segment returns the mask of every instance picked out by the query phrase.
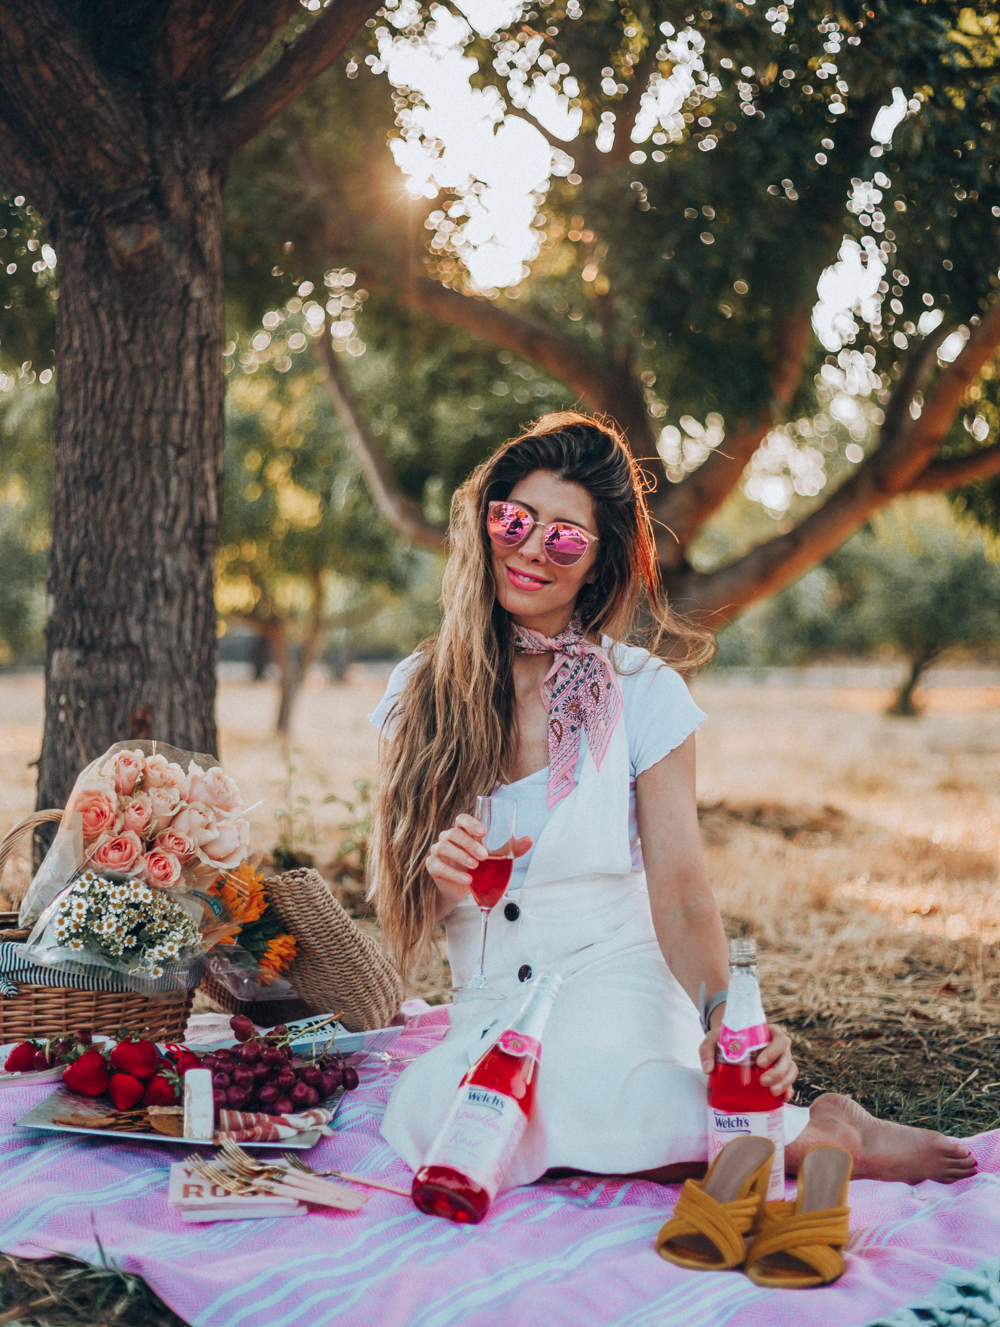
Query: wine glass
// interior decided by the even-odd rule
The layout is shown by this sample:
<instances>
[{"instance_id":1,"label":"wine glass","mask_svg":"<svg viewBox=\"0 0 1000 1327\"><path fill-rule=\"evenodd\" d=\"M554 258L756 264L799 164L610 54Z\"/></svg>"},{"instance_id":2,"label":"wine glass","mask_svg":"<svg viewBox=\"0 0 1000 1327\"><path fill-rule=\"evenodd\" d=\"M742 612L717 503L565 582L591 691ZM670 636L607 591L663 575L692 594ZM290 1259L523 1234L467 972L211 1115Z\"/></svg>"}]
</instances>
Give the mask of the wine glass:
<instances>
[{"instance_id":1,"label":"wine glass","mask_svg":"<svg viewBox=\"0 0 1000 1327\"><path fill-rule=\"evenodd\" d=\"M481 940L479 970L467 984L453 990L452 994L464 997L499 1000L507 998L494 991L487 982L484 969L486 940L489 914L504 895L511 876L514 857L516 806L515 800L492 796L481 796L476 799L474 817L487 828L483 841L489 855L473 867L471 892L481 911Z\"/></svg>"}]
</instances>

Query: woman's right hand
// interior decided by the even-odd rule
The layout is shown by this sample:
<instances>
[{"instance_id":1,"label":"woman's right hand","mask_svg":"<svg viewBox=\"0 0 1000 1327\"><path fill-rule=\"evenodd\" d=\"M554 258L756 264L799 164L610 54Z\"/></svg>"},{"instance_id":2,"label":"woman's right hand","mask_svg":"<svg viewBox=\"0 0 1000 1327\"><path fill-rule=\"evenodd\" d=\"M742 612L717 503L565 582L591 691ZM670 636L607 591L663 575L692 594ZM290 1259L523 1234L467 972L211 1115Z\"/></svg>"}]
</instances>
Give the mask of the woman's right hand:
<instances>
[{"instance_id":1,"label":"woman's right hand","mask_svg":"<svg viewBox=\"0 0 1000 1327\"><path fill-rule=\"evenodd\" d=\"M470 893L473 877L471 872L488 854L482 840L486 834L485 826L469 814L462 813L457 818L454 826L441 834L428 855L426 866L438 889L442 902L437 915L443 916ZM529 835L515 840L513 854L516 859L529 851L533 842Z\"/></svg>"}]
</instances>

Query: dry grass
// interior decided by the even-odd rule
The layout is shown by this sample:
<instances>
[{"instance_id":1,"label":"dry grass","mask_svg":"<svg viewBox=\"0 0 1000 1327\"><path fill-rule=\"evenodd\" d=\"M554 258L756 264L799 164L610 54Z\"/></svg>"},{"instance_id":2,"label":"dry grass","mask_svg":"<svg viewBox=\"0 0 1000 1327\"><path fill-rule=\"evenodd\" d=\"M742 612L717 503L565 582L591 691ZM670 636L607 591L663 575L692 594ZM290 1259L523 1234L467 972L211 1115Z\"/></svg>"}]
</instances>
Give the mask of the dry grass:
<instances>
[{"instance_id":1,"label":"dry grass","mask_svg":"<svg viewBox=\"0 0 1000 1327\"><path fill-rule=\"evenodd\" d=\"M1000 838L1000 693L984 688L930 690L928 711L917 720L885 717L889 694L868 688L734 687L709 678L695 684L695 696L711 718L699 738L699 796L709 872L731 934L752 934L758 942L766 1004L791 1029L801 1070L800 1099L807 1101L824 1089L849 1091L876 1113L961 1135L1000 1126L1000 1000L998 842ZM269 848L276 840L275 809L296 809L300 843L322 866L333 861L345 812L322 799L331 791L350 799L353 779L375 774L375 737L364 716L380 698L383 680L357 669L344 686L310 685L301 698L289 752L269 732L276 699L267 684L224 684L219 697L224 759L250 801L266 800L253 814L256 844ZM41 679L11 675L0 680L0 832L30 809L41 718ZM67 1266L60 1260L0 1272L4 1310L16 1306L9 1285L21 1285L29 1267L63 1276ZM159 1317L27 1316L24 1322L176 1322L167 1309ZM443 960L413 992L435 1001L444 998L450 980ZM378 933L358 890L344 879L334 886L365 928ZM25 855L3 888L17 896L28 880ZM125 1295L120 1273L107 1272L109 1294Z\"/></svg>"}]
</instances>

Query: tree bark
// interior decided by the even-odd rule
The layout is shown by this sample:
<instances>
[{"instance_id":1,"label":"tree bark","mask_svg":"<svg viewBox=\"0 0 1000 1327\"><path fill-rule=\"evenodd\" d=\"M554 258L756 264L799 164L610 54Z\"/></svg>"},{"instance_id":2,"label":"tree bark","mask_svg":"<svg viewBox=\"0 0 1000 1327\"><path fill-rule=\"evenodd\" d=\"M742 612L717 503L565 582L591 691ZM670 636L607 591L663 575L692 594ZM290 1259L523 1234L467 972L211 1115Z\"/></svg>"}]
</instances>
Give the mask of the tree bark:
<instances>
[{"instance_id":1,"label":"tree bark","mask_svg":"<svg viewBox=\"0 0 1000 1327\"><path fill-rule=\"evenodd\" d=\"M45 722L38 786L39 806L63 806L82 761L94 759L114 741L144 735L215 755L215 622L213 590L222 454L222 291L220 178L202 160L185 158L183 142L170 143L170 206L144 199L138 208L126 206L104 225L62 204L49 222L59 259L58 352L59 392L55 424L52 529L48 578L47 676Z\"/></svg>"},{"instance_id":2,"label":"tree bark","mask_svg":"<svg viewBox=\"0 0 1000 1327\"><path fill-rule=\"evenodd\" d=\"M6 0L0 7L0 178L25 192L44 216L58 259L57 400L46 666L46 708L37 805L61 807L81 766L119 739L150 737L216 755L214 574L222 457L222 335L221 186L229 154L266 124L336 58L378 0L335 0L258 79L233 95L233 89L300 5L294 0L132 0L126 7L109 0L66 6L51 0Z\"/></svg>"}]
</instances>

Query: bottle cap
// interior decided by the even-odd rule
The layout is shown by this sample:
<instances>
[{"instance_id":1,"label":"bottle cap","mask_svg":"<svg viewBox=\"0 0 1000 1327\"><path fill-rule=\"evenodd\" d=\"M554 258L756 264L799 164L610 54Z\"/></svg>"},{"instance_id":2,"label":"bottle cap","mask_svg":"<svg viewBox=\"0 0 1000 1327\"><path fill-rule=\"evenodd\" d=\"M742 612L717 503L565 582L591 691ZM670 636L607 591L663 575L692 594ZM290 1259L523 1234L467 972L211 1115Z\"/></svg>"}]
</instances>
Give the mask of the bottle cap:
<instances>
[{"instance_id":1,"label":"bottle cap","mask_svg":"<svg viewBox=\"0 0 1000 1327\"><path fill-rule=\"evenodd\" d=\"M756 943L753 939L744 938L730 940L730 963L736 965L748 965L757 963Z\"/></svg>"}]
</instances>

